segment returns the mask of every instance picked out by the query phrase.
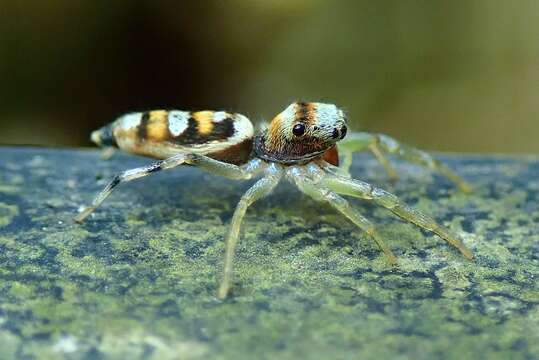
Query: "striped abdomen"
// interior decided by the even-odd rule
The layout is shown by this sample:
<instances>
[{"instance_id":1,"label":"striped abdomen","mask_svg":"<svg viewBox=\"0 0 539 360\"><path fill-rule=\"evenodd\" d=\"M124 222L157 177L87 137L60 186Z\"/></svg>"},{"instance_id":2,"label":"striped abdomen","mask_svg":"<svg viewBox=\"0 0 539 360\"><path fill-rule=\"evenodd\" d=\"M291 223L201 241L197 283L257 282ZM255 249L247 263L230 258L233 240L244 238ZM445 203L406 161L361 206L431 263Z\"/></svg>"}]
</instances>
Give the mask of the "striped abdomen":
<instances>
[{"instance_id":1,"label":"striped abdomen","mask_svg":"<svg viewBox=\"0 0 539 360\"><path fill-rule=\"evenodd\" d=\"M208 111L191 112L175 110L158 110L146 112L131 113L122 116L112 123L92 133L92 140L100 146L114 146L128 152L163 159L184 152L203 154L222 161L237 164L243 163L247 161L251 153L254 131L252 124L245 116L235 113Z\"/></svg>"}]
</instances>

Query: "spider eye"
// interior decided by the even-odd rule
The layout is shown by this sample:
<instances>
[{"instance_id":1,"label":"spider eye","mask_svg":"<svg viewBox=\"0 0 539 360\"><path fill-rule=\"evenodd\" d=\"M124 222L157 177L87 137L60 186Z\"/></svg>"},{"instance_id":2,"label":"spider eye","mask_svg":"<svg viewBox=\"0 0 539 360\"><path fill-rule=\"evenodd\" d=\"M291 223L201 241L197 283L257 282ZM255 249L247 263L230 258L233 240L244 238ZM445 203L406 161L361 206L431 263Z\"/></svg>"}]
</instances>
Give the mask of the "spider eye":
<instances>
[{"instance_id":1,"label":"spider eye","mask_svg":"<svg viewBox=\"0 0 539 360\"><path fill-rule=\"evenodd\" d=\"M344 125L341 129L341 135L340 139L342 140L345 137L347 133L347 127Z\"/></svg>"},{"instance_id":2,"label":"spider eye","mask_svg":"<svg viewBox=\"0 0 539 360\"><path fill-rule=\"evenodd\" d=\"M305 126L303 124L299 123L295 125L294 124L293 130L293 134L296 136L300 136L304 134L305 130Z\"/></svg>"}]
</instances>

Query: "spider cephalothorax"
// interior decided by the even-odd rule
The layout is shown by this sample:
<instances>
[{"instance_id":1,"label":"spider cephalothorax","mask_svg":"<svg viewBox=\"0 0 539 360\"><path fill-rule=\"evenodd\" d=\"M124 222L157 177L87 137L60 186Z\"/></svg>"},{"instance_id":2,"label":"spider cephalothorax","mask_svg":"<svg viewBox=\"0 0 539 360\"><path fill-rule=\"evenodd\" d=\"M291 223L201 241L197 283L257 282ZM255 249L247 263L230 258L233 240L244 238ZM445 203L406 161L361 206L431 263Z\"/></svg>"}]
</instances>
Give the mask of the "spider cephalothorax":
<instances>
[{"instance_id":1,"label":"spider cephalothorax","mask_svg":"<svg viewBox=\"0 0 539 360\"><path fill-rule=\"evenodd\" d=\"M94 200L93 204L78 215L76 221L81 222L97 208L120 183L129 181L181 165L194 165L214 174L234 179L247 179L261 175L260 179L243 195L234 212L225 242L225 252L223 276L218 292L220 298L226 297L231 287L233 270L233 259L239 236L240 225L248 207L257 200L269 194L284 176L304 193L316 200L328 203L372 237L391 263L395 263L396 259L391 250L377 234L374 225L348 203L340 194L372 201L386 208L403 219L434 233L458 249L465 257L473 259L472 252L461 242L460 238L428 216L402 202L393 194L364 182L350 178L348 171L353 151L371 150L393 178L397 175L385 155L389 153L439 172L449 178L464 191L470 191L470 187L449 169L424 152L401 144L388 136L361 132L349 134L345 139L347 132L346 119L342 110L332 104L314 103L293 103L275 117L268 128L255 135L252 124L245 116L221 111L205 111L193 112L173 110L168 111L162 110L127 114L92 134L92 140L101 146L118 147L129 152L163 159L148 166L125 171L115 176L112 180ZM343 162L342 167L338 167L337 141Z\"/></svg>"},{"instance_id":2,"label":"spider cephalothorax","mask_svg":"<svg viewBox=\"0 0 539 360\"><path fill-rule=\"evenodd\" d=\"M305 163L322 155L335 146L336 142L344 138L347 132L346 119L343 111L332 104L298 102L290 105L273 119L268 129L255 137L254 149L257 156L263 159L289 165Z\"/></svg>"}]
</instances>

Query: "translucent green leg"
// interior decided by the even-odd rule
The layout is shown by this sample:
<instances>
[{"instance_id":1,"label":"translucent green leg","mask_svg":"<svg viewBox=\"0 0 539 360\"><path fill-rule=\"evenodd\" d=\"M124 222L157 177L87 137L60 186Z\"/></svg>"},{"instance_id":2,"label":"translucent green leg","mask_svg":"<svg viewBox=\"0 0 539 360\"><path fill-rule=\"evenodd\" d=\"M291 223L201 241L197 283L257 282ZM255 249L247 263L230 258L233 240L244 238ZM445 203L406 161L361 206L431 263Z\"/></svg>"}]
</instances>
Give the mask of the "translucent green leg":
<instances>
[{"instance_id":1,"label":"translucent green leg","mask_svg":"<svg viewBox=\"0 0 539 360\"><path fill-rule=\"evenodd\" d=\"M468 259L473 259L473 254L462 242L458 237L449 230L439 224L433 219L420 211L409 206L401 201L394 195L384 190L358 180L350 179L330 174L326 174L328 175L321 180L321 184L338 193L374 201L378 204L388 209L401 218L418 226L434 233L455 247Z\"/></svg>"},{"instance_id":2,"label":"translucent green leg","mask_svg":"<svg viewBox=\"0 0 539 360\"><path fill-rule=\"evenodd\" d=\"M248 207L257 200L269 194L279 182L281 176L281 172L276 172L259 180L243 195L236 208L232 218L230 227L225 242L225 249L223 275L217 294L218 298L223 299L227 296L232 285L233 273L233 262L237 245L239 238L240 227L244 216Z\"/></svg>"},{"instance_id":3,"label":"translucent green leg","mask_svg":"<svg viewBox=\"0 0 539 360\"><path fill-rule=\"evenodd\" d=\"M102 160L109 160L113 157L117 150L116 148L112 147L104 147L101 152L100 156Z\"/></svg>"},{"instance_id":4,"label":"translucent green leg","mask_svg":"<svg viewBox=\"0 0 539 360\"><path fill-rule=\"evenodd\" d=\"M388 247L378 235L372 223L351 207L347 201L327 188L314 183L299 174L294 179L300 190L309 196L318 201L326 202L339 211L357 226L363 230L374 239L378 246L384 253L391 264L395 264L397 260L390 248Z\"/></svg>"},{"instance_id":5,"label":"translucent green leg","mask_svg":"<svg viewBox=\"0 0 539 360\"><path fill-rule=\"evenodd\" d=\"M339 152L343 154L343 171L340 175L346 174L351 164L351 160L352 152L361 151L367 148L373 153L386 169L391 178L396 176L396 171L392 168L384 154L389 153L406 160L420 165L437 172L446 177L456 184L461 191L468 193L472 190L471 186L455 173L430 155L428 153L400 143L396 140L388 136L380 134L360 133L355 133L345 139L339 143Z\"/></svg>"},{"instance_id":6,"label":"translucent green leg","mask_svg":"<svg viewBox=\"0 0 539 360\"><path fill-rule=\"evenodd\" d=\"M457 185L461 191L468 193L472 191L472 187L454 172L427 153L418 149L400 143L396 140L386 135L372 135L378 138L379 147L384 151L395 155L406 160L420 165L437 172L446 177Z\"/></svg>"},{"instance_id":7,"label":"translucent green leg","mask_svg":"<svg viewBox=\"0 0 539 360\"><path fill-rule=\"evenodd\" d=\"M393 168L388 159L380 148L378 143L373 143L369 145L370 152L371 151L377 159L382 165L388 174L390 178L390 179L395 180L399 177L395 169Z\"/></svg>"},{"instance_id":8,"label":"translucent green leg","mask_svg":"<svg viewBox=\"0 0 539 360\"><path fill-rule=\"evenodd\" d=\"M391 179L397 179L398 175L395 169L391 165L388 159L380 148L376 138L371 134L363 132L350 134L338 144L338 149L341 160L339 174L342 176L349 176L349 170L352 164L353 153L363 151L368 149L382 165Z\"/></svg>"},{"instance_id":9,"label":"translucent green leg","mask_svg":"<svg viewBox=\"0 0 539 360\"><path fill-rule=\"evenodd\" d=\"M76 222L81 223L102 204L104 200L108 197L119 184L147 176L161 170L178 166L185 163L185 154L180 154L165 160L156 162L150 165L125 171L115 176L95 198L91 206L88 207L75 218Z\"/></svg>"},{"instance_id":10,"label":"translucent green leg","mask_svg":"<svg viewBox=\"0 0 539 360\"><path fill-rule=\"evenodd\" d=\"M122 183L127 182L150 175L161 170L165 170L185 164L197 166L213 174L235 179L249 179L264 166L260 161L256 159L241 167L234 165L218 161L202 155L194 154L179 154L161 161L157 161L150 165L125 171L115 176L96 197L91 205L74 218L76 222L81 223L102 204L105 199L111 194L116 187Z\"/></svg>"}]
</instances>

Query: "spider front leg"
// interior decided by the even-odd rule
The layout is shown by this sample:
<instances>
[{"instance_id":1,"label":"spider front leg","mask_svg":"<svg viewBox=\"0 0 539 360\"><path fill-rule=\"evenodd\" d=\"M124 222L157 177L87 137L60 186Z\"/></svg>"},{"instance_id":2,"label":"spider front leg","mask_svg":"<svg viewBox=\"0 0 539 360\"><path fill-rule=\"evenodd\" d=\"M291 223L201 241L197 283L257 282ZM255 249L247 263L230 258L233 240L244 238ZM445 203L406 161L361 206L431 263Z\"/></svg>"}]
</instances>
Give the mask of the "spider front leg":
<instances>
[{"instance_id":1,"label":"spider front leg","mask_svg":"<svg viewBox=\"0 0 539 360\"><path fill-rule=\"evenodd\" d=\"M261 170L263 165L260 161L256 159L241 167L215 160L203 155L188 153L182 153L166 159L155 162L148 166L128 170L116 175L96 197L90 206L85 209L79 215L74 218L76 222L81 223L102 204L104 200L108 197L119 184L150 175L158 171L173 168L185 164L197 166L211 173L233 179L248 179Z\"/></svg>"},{"instance_id":2,"label":"spider front leg","mask_svg":"<svg viewBox=\"0 0 539 360\"><path fill-rule=\"evenodd\" d=\"M432 218L418 210L411 207L404 203L396 196L384 190L361 181L347 178L332 174L326 174L328 175L321 179L321 183L334 191L338 193L373 201L391 211L398 216L405 220L434 233L455 247L468 259L473 259L473 254L462 242L458 237L449 230L439 224Z\"/></svg>"},{"instance_id":3,"label":"spider front leg","mask_svg":"<svg viewBox=\"0 0 539 360\"><path fill-rule=\"evenodd\" d=\"M379 247L387 257L389 262L392 264L396 263L396 258L391 250L378 235L373 224L358 212L352 208L346 200L327 188L312 180L307 174L298 168L294 168L291 172L292 177L295 183L301 191L315 200L328 203L340 212L353 223L373 238Z\"/></svg>"},{"instance_id":4,"label":"spider front leg","mask_svg":"<svg viewBox=\"0 0 539 360\"><path fill-rule=\"evenodd\" d=\"M398 174L391 164L380 147L376 137L371 134L363 132L351 133L340 142L338 146L339 152L342 160L338 173L343 176L349 176L349 170L352 164L353 158L353 153L363 151L367 149L371 152L382 165L391 179L398 179Z\"/></svg>"},{"instance_id":5,"label":"spider front leg","mask_svg":"<svg viewBox=\"0 0 539 360\"><path fill-rule=\"evenodd\" d=\"M275 187L279 182L282 176L282 170L274 166L268 169L268 175L256 182L242 197L237 205L231 221L230 227L225 242L225 249L223 275L217 294L218 298L222 299L226 298L231 287L233 275L233 264L235 252L239 237L241 223L248 207L256 201L268 195Z\"/></svg>"},{"instance_id":6,"label":"spider front leg","mask_svg":"<svg viewBox=\"0 0 539 360\"><path fill-rule=\"evenodd\" d=\"M389 153L408 161L422 166L437 172L451 180L463 192L468 193L472 191L471 186L459 176L450 169L435 159L429 154L420 150L400 143L396 140L386 135L379 134L361 133L350 134L349 138L345 138L339 146L339 150L343 149L344 160L343 163L344 167L342 171L347 173L351 164L352 153L356 151L361 151L368 147L382 164L386 169L391 177L396 177L396 172L391 166L383 153Z\"/></svg>"}]
</instances>

